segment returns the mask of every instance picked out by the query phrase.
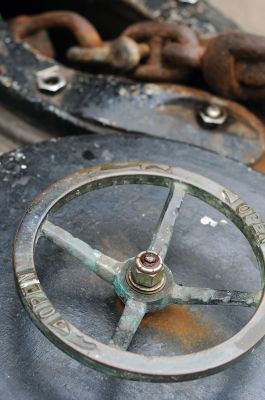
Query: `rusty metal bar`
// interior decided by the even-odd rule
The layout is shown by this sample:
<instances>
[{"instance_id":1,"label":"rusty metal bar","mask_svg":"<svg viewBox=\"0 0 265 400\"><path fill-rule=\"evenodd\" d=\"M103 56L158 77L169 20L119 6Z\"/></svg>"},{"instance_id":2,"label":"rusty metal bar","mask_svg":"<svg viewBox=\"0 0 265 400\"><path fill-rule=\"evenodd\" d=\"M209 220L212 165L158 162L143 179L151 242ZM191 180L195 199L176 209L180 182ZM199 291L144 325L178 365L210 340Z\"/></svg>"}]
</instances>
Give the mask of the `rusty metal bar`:
<instances>
[{"instance_id":1,"label":"rusty metal bar","mask_svg":"<svg viewBox=\"0 0 265 400\"><path fill-rule=\"evenodd\" d=\"M186 304L209 305L232 305L241 306L254 307L258 306L261 296L261 291L253 292L236 291L234 290L231 291L227 290L218 290L206 288L202 288L181 286L176 286L173 288L172 295L175 304Z\"/></svg>"},{"instance_id":2,"label":"rusty metal bar","mask_svg":"<svg viewBox=\"0 0 265 400\"><path fill-rule=\"evenodd\" d=\"M72 61L86 63L103 63L124 71L129 71L138 66L142 58L149 53L149 46L143 43L138 44L132 39L126 36L122 36L110 42L105 42L99 47L83 47L75 46L70 48L67 53L67 58Z\"/></svg>"},{"instance_id":3,"label":"rusty metal bar","mask_svg":"<svg viewBox=\"0 0 265 400\"><path fill-rule=\"evenodd\" d=\"M63 11L52 11L30 16L23 15L14 18L9 21L9 25L19 39L23 39L44 29L54 28L56 27L65 28L71 31L80 45L84 47L88 46L100 46L102 43L101 37L95 28L87 19L76 13L62 10Z\"/></svg>"},{"instance_id":4,"label":"rusty metal bar","mask_svg":"<svg viewBox=\"0 0 265 400\"><path fill-rule=\"evenodd\" d=\"M172 183L172 184L167 198L161 214L154 234L150 245L148 251L158 253L163 261L168 251L169 245L173 232L174 225L179 213L180 208L182 204L185 194L185 187L176 182Z\"/></svg>"},{"instance_id":5,"label":"rusty metal bar","mask_svg":"<svg viewBox=\"0 0 265 400\"><path fill-rule=\"evenodd\" d=\"M89 245L81 240L73 236L68 232L61 228L46 220L43 224L41 228L42 234L48 239L60 247L65 250L70 254L75 257L91 270L96 273L99 277L110 283L113 283L121 267L122 263L114 259L103 254L99 251L93 248Z\"/></svg>"},{"instance_id":6,"label":"rusty metal bar","mask_svg":"<svg viewBox=\"0 0 265 400\"><path fill-rule=\"evenodd\" d=\"M141 322L146 312L146 303L142 303L131 299L126 302L124 310L114 334L114 335L109 343L112 346L121 349L126 350L129 346L137 329Z\"/></svg>"}]
</instances>

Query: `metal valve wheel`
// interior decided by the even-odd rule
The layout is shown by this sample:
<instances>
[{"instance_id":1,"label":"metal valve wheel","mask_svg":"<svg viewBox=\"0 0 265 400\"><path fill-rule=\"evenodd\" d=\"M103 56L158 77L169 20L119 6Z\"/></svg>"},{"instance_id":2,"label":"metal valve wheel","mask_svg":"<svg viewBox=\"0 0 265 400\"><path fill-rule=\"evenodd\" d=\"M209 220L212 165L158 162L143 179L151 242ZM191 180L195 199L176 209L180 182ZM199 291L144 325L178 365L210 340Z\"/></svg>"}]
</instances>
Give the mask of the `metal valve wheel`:
<instances>
[{"instance_id":1,"label":"metal valve wheel","mask_svg":"<svg viewBox=\"0 0 265 400\"><path fill-rule=\"evenodd\" d=\"M255 254L263 277L265 268L265 226L254 210L250 207L235 194L215 182L195 173L169 165L141 161L100 165L80 171L61 180L45 190L34 200L22 221L17 233L14 248L14 268L20 296L33 321L44 334L57 346L77 360L100 371L128 379L154 381L178 381L192 379L211 374L224 368L254 347L265 336L265 302L263 290L254 292L247 292L219 290L181 286L175 282L169 266L164 263L175 223L183 200L187 194L197 197L220 211L240 229L248 240ZM133 258L120 262L99 252L86 243L74 237L68 232L49 221L49 216L69 201L87 192L114 185L143 184L163 186L169 188L168 196L149 247ZM125 307L115 332L108 345L103 344L79 330L64 318L54 307L42 289L36 271L34 260L35 246L42 235L81 261L101 278L112 284L116 293L124 303ZM233 305L258 307L251 320L236 334L226 341L209 349L185 355L168 357L142 355L126 351L142 319L146 313L161 309L171 304Z\"/></svg>"}]
</instances>

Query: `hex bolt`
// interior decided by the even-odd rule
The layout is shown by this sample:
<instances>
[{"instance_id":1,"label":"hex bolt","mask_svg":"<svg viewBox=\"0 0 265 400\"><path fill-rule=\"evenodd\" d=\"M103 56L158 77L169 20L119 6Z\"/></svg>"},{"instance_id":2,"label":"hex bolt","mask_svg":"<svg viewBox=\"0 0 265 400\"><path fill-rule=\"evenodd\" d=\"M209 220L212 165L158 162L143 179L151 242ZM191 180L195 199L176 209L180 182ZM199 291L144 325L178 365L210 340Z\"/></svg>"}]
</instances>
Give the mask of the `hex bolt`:
<instances>
[{"instance_id":1,"label":"hex bolt","mask_svg":"<svg viewBox=\"0 0 265 400\"><path fill-rule=\"evenodd\" d=\"M227 110L223 107L217 104L211 103L212 104L208 104L201 110L200 110L198 114L199 120L203 126L205 126L208 128L215 128L219 126L221 126L227 121L228 115Z\"/></svg>"},{"instance_id":2,"label":"hex bolt","mask_svg":"<svg viewBox=\"0 0 265 400\"><path fill-rule=\"evenodd\" d=\"M161 258L158 253L145 251L139 254L135 259L135 264L133 264L127 276L127 280L131 287L137 290L137 291L150 294L158 291L162 289L165 283L164 268L163 263Z\"/></svg>"},{"instance_id":3,"label":"hex bolt","mask_svg":"<svg viewBox=\"0 0 265 400\"><path fill-rule=\"evenodd\" d=\"M157 253L151 252L141 252L136 258L136 267L139 271L149 275L157 273L161 271L163 267L163 264L161 258Z\"/></svg>"},{"instance_id":4,"label":"hex bolt","mask_svg":"<svg viewBox=\"0 0 265 400\"><path fill-rule=\"evenodd\" d=\"M144 261L151 264L152 262L153 264L156 260L156 259L154 255L150 253L151 254L146 254L144 258Z\"/></svg>"},{"instance_id":5,"label":"hex bolt","mask_svg":"<svg viewBox=\"0 0 265 400\"><path fill-rule=\"evenodd\" d=\"M67 83L67 82L64 76L60 70L58 66L54 65L56 66L53 66L37 72L37 76L36 77L37 81L37 85L39 89L40 90L50 94L55 94L59 92L61 90L66 87Z\"/></svg>"}]
</instances>

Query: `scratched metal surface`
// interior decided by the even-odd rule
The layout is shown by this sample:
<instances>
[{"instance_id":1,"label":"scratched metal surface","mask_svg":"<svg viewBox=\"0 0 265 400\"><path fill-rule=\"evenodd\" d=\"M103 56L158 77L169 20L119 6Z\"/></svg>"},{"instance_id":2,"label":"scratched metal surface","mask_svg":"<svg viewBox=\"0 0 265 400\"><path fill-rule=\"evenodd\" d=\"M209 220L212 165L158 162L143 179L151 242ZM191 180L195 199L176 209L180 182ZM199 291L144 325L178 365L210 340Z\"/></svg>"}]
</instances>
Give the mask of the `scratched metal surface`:
<instances>
[{"instance_id":1,"label":"scratched metal surface","mask_svg":"<svg viewBox=\"0 0 265 400\"><path fill-rule=\"evenodd\" d=\"M16 227L27 205L34 195L48 185L66 174L99 162L130 159L143 159L176 164L207 176L229 187L254 207L261 216L265 217L264 200L264 176L230 160L188 145L141 137L83 137L60 139L29 147L1 157L0 184L1 245L0 264L1 268L0 297L1 318L0 323L0 355L1 363L0 386L3 398L9 400L101 399L143 399L147 397L166 399L229 399L236 400L259 399L264 397L265 387L263 378L264 344L233 367L214 376L187 383L169 384L137 383L111 378L82 366L55 348L35 327L22 307L14 286L11 262L12 242ZM218 213L194 199L189 198L185 203L176 227L167 262L171 267L178 282L193 285L242 290L248 290L257 287L259 275L250 249L242 235ZM121 259L139 252L147 245L166 195L163 189L133 187L129 189L124 188L92 193L70 203L54 217L54 221L106 253ZM88 333L106 342L110 337L118 320L122 307L109 286L91 274L77 262L44 240L39 248L36 260L40 276L45 290L57 307L74 323ZM147 315L130 350L147 354L181 354L198 350L219 342L232 334L247 321L251 313L249 309L217 307L179 307L173 306L159 313Z\"/></svg>"}]
</instances>

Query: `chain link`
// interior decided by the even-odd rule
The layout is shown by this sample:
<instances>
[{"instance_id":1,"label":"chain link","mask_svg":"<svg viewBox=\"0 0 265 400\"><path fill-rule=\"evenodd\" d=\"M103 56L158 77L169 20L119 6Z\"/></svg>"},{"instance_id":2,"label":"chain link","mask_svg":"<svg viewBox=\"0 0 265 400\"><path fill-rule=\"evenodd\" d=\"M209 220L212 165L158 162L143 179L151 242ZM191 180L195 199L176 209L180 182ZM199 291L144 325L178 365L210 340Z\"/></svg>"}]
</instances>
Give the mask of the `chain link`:
<instances>
[{"instance_id":1,"label":"chain link","mask_svg":"<svg viewBox=\"0 0 265 400\"><path fill-rule=\"evenodd\" d=\"M139 22L129 26L116 40L104 42L96 29L88 20L76 13L67 11L53 11L31 16L20 16L8 21L18 40L31 38L31 42L40 50L45 47L47 40L44 36L42 45L36 44L37 40L32 41L32 37L44 30L55 27L62 27L70 30L75 37L78 44L67 51L67 58L73 62L86 63L104 63L137 80L181 83L187 82L193 72L200 69L206 82L217 94L225 97L243 100L253 100L260 101L265 99L265 38L238 31L233 31L218 35L212 39L207 41L201 40L193 29L181 23L171 23L160 21L149 21Z\"/></svg>"}]
</instances>

